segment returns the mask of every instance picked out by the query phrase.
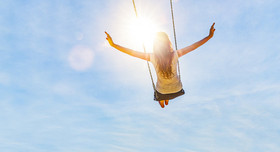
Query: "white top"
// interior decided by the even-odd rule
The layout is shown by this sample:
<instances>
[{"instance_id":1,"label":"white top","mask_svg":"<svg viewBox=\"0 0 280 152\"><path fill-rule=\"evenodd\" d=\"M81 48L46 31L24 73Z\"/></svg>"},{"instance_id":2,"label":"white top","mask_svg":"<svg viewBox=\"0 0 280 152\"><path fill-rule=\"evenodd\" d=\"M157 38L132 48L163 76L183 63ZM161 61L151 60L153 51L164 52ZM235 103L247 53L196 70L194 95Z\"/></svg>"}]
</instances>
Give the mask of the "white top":
<instances>
[{"instance_id":1,"label":"white top","mask_svg":"<svg viewBox=\"0 0 280 152\"><path fill-rule=\"evenodd\" d=\"M165 78L159 73L159 69L157 67L157 63L155 59L154 54L150 54L150 61L153 65L156 71L157 77L156 90L161 93L164 94L176 93L182 89L182 84L180 80L177 72L178 56L177 51L174 51L174 55L171 66L172 68L172 72L174 75L173 77L169 79Z\"/></svg>"}]
</instances>

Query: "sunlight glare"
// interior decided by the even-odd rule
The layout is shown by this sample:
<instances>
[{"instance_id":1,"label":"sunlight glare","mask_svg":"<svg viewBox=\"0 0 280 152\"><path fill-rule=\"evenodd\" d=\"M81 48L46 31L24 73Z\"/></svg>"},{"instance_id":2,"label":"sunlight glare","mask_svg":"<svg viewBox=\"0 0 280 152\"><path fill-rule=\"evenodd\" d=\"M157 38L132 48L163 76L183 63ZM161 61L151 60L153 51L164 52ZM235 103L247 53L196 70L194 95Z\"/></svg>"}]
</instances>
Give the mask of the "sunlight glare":
<instances>
[{"instance_id":1,"label":"sunlight glare","mask_svg":"<svg viewBox=\"0 0 280 152\"><path fill-rule=\"evenodd\" d=\"M137 41L145 44L146 50L148 52L152 52L153 46L153 42L156 32L158 32L158 28L155 23L153 23L150 19L142 17L138 17L140 18L136 18L132 20L131 21L129 26L129 32L133 38L133 39Z\"/></svg>"}]
</instances>

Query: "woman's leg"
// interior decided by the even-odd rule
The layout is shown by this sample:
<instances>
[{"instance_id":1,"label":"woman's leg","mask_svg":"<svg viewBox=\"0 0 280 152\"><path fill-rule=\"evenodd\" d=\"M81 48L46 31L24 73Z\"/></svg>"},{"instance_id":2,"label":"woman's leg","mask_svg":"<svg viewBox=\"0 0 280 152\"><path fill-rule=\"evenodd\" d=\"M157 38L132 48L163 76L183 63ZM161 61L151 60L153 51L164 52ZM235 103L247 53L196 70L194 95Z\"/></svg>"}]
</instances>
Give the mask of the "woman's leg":
<instances>
[{"instance_id":1,"label":"woman's leg","mask_svg":"<svg viewBox=\"0 0 280 152\"><path fill-rule=\"evenodd\" d=\"M161 107L164 108L164 100L159 100L161 101L158 101Z\"/></svg>"},{"instance_id":2,"label":"woman's leg","mask_svg":"<svg viewBox=\"0 0 280 152\"><path fill-rule=\"evenodd\" d=\"M169 101L170 100L165 100L165 105L168 105Z\"/></svg>"}]
</instances>

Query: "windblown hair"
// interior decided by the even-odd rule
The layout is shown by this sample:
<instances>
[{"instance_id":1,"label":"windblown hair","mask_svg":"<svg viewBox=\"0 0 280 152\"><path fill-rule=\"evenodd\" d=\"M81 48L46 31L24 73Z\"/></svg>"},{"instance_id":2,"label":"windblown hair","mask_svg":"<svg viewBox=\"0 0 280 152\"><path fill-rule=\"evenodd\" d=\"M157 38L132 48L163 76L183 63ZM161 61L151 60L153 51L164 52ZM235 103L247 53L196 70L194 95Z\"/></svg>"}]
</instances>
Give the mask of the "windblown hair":
<instances>
[{"instance_id":1,"label":"windblown hair","mask_svg":"<svg viewBox=\"0 0 280 152\"><path fill-rule=\"evenodd\" d=\"M174 76L174 73L172 72L172 68L171 66L174 55L174 53L171 42L168 36L165 32L158 32L154 40L153 51L155 56L155 60L156 60L158 66L156 67L158 68L160 73L164 78L169 79Z\"/></svg>"}]
</instances>

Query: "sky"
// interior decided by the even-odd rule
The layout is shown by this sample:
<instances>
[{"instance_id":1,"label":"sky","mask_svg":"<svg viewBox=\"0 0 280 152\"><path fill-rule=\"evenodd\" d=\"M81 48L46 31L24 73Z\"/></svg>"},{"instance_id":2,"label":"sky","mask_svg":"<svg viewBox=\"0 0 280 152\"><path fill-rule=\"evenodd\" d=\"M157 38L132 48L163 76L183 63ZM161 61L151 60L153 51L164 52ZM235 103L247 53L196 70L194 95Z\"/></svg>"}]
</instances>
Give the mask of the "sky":
<instances>
[{"instance_id":1,"label":"sky","mask_svg":"<svg viewBox=\"0 0 280 152\"><path fill-rule=\"evenodd\" d=\"M142 51L142 43L131 29L131 23L135 18L132 0L34 0L0 0L0 146L0 151L7 152L136 152L144 151L151 152L157 151L166 152L174 151L183 152L273 152L280 151L280 49L279 43L280 35L280 2L276 0L210 0L174 0L173 4L178 44L178 48L183 48L207 36L211 25L214 21L216 30L214 37L198 49L179 59L183 86L186 94L173 100L163 109L153 99L153 89L145 61L124 54L110 47L106 41L104 31L110 33L115 43L119 44L138 51ZM135 0L139 16L149 18L156 25L158 29L167 33L173 41L169 0Z\"/></svg>"}]
</instances>

